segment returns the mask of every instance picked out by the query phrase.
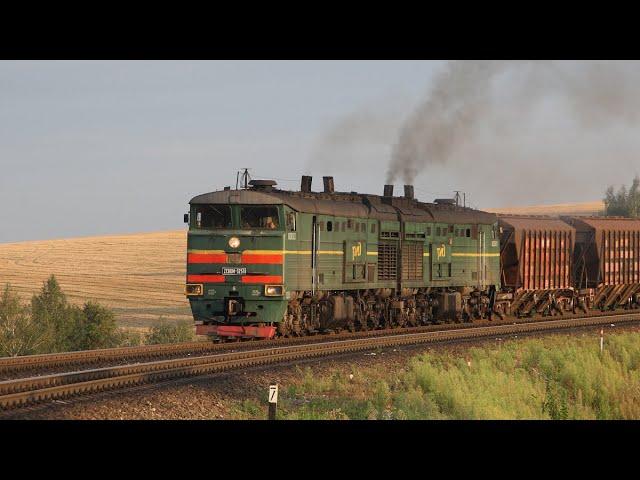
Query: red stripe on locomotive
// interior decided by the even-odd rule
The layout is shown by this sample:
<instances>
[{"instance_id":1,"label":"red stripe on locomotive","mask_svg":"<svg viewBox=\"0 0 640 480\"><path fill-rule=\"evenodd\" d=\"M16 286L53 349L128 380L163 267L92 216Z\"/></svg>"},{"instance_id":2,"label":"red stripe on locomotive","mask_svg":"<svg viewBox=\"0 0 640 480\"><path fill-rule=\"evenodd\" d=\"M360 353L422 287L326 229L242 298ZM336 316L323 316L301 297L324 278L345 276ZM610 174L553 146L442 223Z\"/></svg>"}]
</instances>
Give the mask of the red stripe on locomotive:
<instances>
[{"instance_id":1,"label":"red stripe on locomotive","mask_svg":"<svg viewBox=\"0 0 640 480\"><path fill-rule=\"evenodd\" d=\"M278 284L283 282L283 277L279 275L244 275L241 280L242 283L256 283L261 284L274 283Z\"/></svg>"},{"instance_id":2,"label":"red stripe on locomotive","mask_svg":"<svg viewBox=\"0 0 640 480\"><path fill-rule=\"evenodd\" d=\"M187 283L195 283L199 282L206 283L221 283L225 282L225 275L197 274L188 274L187 277Z\"/></svg>"},{"instance_id":3,"label":"red stripe on locomotive","mask_svg":"<svg viewBox=\"0 0 640 480\"><path fill-rule=\"evenodd\" d=\"M283 264L283 254L242 254L241 259L241 263L254 264Z\"/></svg>"},{"instance_id":4,"label":"red stripe on locomotive","mask_svg":"<svg viewBox=\"0 0 640 480\"><path fill-rule=\"evenodd\" d=\"M214 263L227 263L227 255L223 253L224 254L210 254L192 253L188 253L187 262L191 264Z\"/></svg>"}]
</instances>

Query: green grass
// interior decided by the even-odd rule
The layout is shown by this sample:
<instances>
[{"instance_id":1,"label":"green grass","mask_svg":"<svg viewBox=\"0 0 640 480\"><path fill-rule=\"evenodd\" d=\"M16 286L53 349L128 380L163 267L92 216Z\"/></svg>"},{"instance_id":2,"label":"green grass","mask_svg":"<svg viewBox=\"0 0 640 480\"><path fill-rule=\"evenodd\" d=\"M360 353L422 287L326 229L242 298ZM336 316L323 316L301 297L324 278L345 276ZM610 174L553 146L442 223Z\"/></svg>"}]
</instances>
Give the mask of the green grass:
<instances>
[{"instance_id":1,"label":"green grass","mask_svg":"<svg viewBox=\"0 0 640 480\"><path fill-rule=\"evenodd\" d=\"M309 368L298 369L294 381L281 386L278 416L284 419L640 419L640 336L636 333L608 334L605 340L605 351L601 355L597 335L591 334L580 337L558 336L501 342L501 344L470 348L460 353L436 351L415 356L403 368L380 365L362 368L348 365L317 375ZM237 405L238 418L266 418L266 397Z\"/></svg>"}]
</instances>

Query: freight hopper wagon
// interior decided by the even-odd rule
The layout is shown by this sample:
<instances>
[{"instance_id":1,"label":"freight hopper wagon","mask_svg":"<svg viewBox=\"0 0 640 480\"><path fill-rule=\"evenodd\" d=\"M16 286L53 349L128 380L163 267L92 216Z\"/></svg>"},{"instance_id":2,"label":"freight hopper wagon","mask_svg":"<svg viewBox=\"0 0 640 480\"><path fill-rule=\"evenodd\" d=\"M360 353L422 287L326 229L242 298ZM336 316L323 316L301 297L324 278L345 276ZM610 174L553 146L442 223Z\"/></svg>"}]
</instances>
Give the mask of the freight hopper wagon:
<instances>
[{"instance_id":1,"label":"freight hopper wagon","mask_svg":"<svg viewBox=\"0 0 640 480\"><path fill-rule=\"evenodd\" d=\"M543 216L527 216L499 215L499 221L501 236L501 278L503 290L498 296L496 311L500 316L506 315L525 316L561 314L576 307L574 283L572 273L576 234L575 229L560 219Z\"/></svg>"},{"instance_id":2,"label":"freight hopper wagon","mask_svg":"<svg viewBox=\"0 0 640 480\"><path fill-rule=\"evenodd\" d=\"M415 199L412 186L406 185L403 197L393 196L393 186L385 186L383 196L333 191L333 177L324 177L324 192L311 192L312 178L304 176L299 191L278 190L274 181L254 179L246 189L226 189L194 197L185 220L189 223L186 290L195 320L197 333L222 337L269 338L275 335L303 335L344 329L357 330L410 326L445 321L458 321L491 316L500 286L499 247L497 216L492 214L458 206L448 199L426 204Z\"/></svg>"},{"instance_id":3,"label":"freight hopper wagon","mask_svg":"<svg viewBox=\"0 0 640 480\"><path fill-rule=\"evenodd\" d=\"M608 217L563 217L564 221L576 229L576 246L574 260L574 280L580 302L584 303L590 308L602 310L613 310L617 308L640 308L640 220Z\"/></svg>"}]
</instances>

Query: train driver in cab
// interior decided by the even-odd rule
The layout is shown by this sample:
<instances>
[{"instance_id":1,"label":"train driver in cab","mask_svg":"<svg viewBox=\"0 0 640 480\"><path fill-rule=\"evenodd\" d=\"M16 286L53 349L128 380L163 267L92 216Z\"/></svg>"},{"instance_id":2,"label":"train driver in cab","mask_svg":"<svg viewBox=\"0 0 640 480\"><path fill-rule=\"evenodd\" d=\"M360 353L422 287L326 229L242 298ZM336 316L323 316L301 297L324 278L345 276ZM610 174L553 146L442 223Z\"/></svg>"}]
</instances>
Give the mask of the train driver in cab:
<instances>
[{"instance_id":1,"label":"train driver in cab","mask_svg":"<svg viewBox=\"0 0 640 480\"><path fill-rule=\"evenodd\" d=\"M274 222L272 217L270 216L266 217L265 216L264 228L269 229L276 229L277 227L276 223Z\"/></svg>"}]
</instances>

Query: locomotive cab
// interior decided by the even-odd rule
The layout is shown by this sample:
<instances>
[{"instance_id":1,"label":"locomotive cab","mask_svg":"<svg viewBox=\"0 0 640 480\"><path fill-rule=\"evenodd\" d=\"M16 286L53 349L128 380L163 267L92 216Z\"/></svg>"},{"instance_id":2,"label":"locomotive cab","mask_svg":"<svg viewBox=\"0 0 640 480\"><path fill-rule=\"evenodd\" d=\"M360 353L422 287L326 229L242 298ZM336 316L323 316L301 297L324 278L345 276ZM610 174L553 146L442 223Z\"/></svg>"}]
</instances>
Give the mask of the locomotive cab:
<instances>
[{"instance_id":1,"label":"locomotive cab","mask_svg":"<svg viewBox=\"0 0 640 480\"><path fill-rule=\"evenodd\" d=\"M195 197L191 202L187 243L187 278L185 293L189 299L198 334L237 337L272 337L275 333L274 318L282 318L286 306L283 269L284 259L285 212L283 204L271 204L258 192L244 190L216 192Z\"/></svg>"}]
</instances>

